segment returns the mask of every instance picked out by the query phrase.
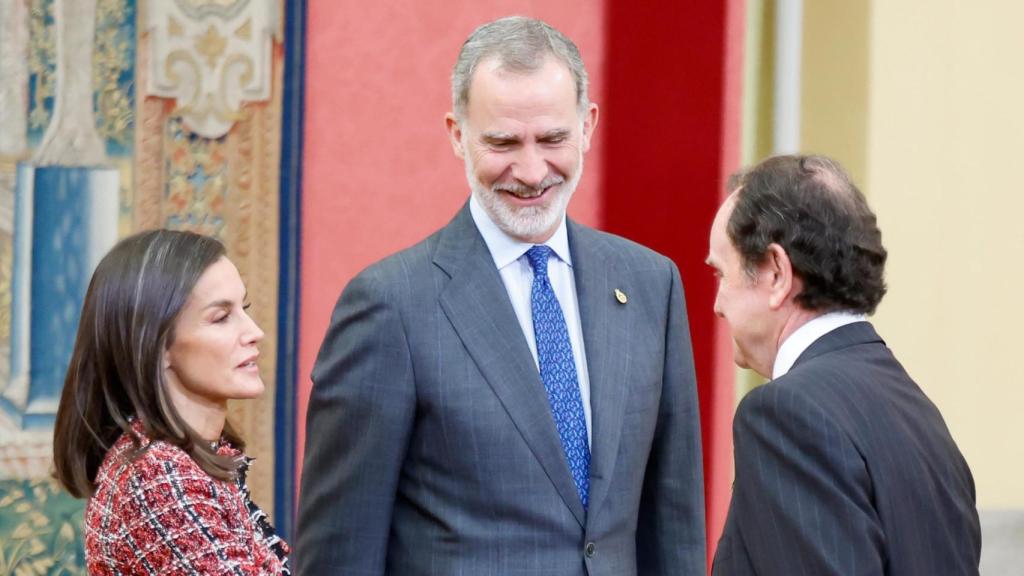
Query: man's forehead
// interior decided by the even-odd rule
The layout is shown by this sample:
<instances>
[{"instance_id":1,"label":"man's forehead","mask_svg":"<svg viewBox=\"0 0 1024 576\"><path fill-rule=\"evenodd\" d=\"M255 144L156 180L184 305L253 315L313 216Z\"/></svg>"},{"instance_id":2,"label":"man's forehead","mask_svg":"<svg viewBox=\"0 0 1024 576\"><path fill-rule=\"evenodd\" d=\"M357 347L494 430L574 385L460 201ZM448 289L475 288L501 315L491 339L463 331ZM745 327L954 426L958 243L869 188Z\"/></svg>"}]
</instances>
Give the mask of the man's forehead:
<instances>
[{"instance_id":1,"label":"man's forehead","mask_svg":"<svg viewBox=\"0 0 1024 576\"><path fill-rule=\"evenodd\" d=\"M516 72L506 67L504 62L498 55L494 55L485 58L480 61L476 67L474 73L474 77L478 77L481 73L487 73L503 75L517 74L521 75L527 73L523 71Z\"/></svg>"},{"instance_id":2,"label":"man's forehead","mask_svg":"<svg viewBox=\"0 0 1024 576\"><path fill-rule=\"evenodd\" d=\"M493 73L503 76L528 76L536 73L551 64L555 64L566 72L570 73L568 66L552 54L546 53L527 65L520 64L516 65L509 63L498 54L489 55L481 59L477 64L474 71L474 76L481 72Z\"/></svg>"},{"instance_id":3,"label":"man's forehead","mask_svg":"<svg viewBox=\"0 0 1024 576\"><path fill-rule=\"evenodd\" d=\"M729 251L732 247L731 242L725 235L721 229L714 229L710 235L709 241L708 252L705 263L716 268L719 268L724 265L724 260L728 257Z\"/></svg>"},{"instance_id":4,"label":"man's forehead","mask_svg":"<svg viewBox=\"0 0 1024 576\"><path fill-rule=\"evenodd\" d=\"M734 189L736 190L731 191L723 202L721 209L722 212L728 211L730 214L735 207L738 202L738 197L743 187L741 186Z\"/></svg>"},{"instance_id":5,"label":"man's forehead","mask_svg":"<svg viewBox=\"0 0 1024 576\"><path fill-rule=\"evenodd\" d=\"M511 131L499 129L491 129L481 132L481 137L488 140L508 140L517 139L523 136L522 131ZM572 131L570 127L565 127L555 126L557 127L545 128L535 135L539 138L552 138L567 137L571 135Z\"/></svg>"},{"instance_id":6,"label":"man's forehead","mask_svg":"<svg viewBox=\"0 0 1024 576\"><path fill-rule=\"evenodd\" d=\"M722 204L717 212L712 225L712 229L713 233L718 228L724 231L736 203L735 192L728 196Z\"/></svg>"},{"instance_id":7,"label":"man's forehead","mask_svg":"<svg viewBox=\"0 0 1024 576\"><path fill-rule=\"evenodd\" d=\"M706 263L717 268L723 265L722 260L727 258L735 248L727 233L728 221L735 206L736 198L735 193L729 195L719 209L712 224L709 236L709 253Z\"/></svg>"},{"instance_id":8,"label":"man's forehead","mask_svg":"<svg viewBox=\"0 0 1024 576\"><path fill-rule=\"evenodd\" d=\"M510 65L495 55L481 60L475 68L469 83L467 96L472 100L472 95L478 91L482 83L491 83L498 82L503 84L514 83L534 78L543 74L550 76L547 83L563 83L575 92L575 82L568 65L552 55L547 55L537 61L535 66L523 67Z\"/></svg>"}]
</instances>

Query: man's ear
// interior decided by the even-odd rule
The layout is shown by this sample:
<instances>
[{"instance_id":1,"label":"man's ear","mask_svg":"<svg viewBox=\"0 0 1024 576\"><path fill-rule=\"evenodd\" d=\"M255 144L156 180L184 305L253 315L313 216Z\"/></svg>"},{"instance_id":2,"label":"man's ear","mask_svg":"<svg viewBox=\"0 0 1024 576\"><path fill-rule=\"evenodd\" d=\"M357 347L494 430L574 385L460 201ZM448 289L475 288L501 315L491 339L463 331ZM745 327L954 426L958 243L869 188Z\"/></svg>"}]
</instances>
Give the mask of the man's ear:
<instances>
[{"instance_id":1,"label":"man's ear","mask_svg":"<svg viewBox=\"0 0 1024 576\"><path fill-rule=\"evenodd\" d=\"M591 102L587 110L584 115L583 122L582 145L582 151L587 153L591 144L591 140L597 125L599 117L599 110L597 104Z\"/></svg>"},{"instance_id":2,"label":"man's ear","mask_svg":"<svg viewBox=\"0 0 1024 576\"><path fill-rule=\"evenodd\" d=\"M769 306L776 311L799 292L800 284L800 279L795 277L790 259L784 248L773 242L768 247L766 258L763 267L763 272L768 276L769 300Z\"/></svg>"},{"instance_id":3,"label":"man's ear","mask_svg":"<svg viewBox=\"0 0 1024 576\"><path fill-rule=\"evenodd\" d=\"M449 112L445 117L446 130L455 155L460 159L464 159L465 151L462 142L463 131L460 123L453 113Z\"/></svg>"}]
</instances>

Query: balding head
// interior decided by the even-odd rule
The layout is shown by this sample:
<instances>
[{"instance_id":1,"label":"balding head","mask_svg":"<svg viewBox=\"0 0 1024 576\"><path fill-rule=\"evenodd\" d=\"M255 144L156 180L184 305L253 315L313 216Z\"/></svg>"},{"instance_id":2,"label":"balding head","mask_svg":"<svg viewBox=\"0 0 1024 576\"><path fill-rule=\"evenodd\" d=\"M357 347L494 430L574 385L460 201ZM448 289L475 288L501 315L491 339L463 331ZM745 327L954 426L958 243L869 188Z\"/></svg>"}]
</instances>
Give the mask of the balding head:
<instances>
[{"instance_id":1,"label":"balding head","mask_svg":"<svg viewBox=\"0 0 1024 576\"><path fill-rule=\"evenodd\" d=\"M788 155L773 157L729 179L730 190L734 190L735 204L728 217L727 234L741 256L745 270L751 272L763 262L772 244L780 245L789 256L795 274L803 281L803 288L795 300L803 309L821 312L840 310L872 314L885 293L884 268L887 255L876 220L863 195L836 161L822 156Z\"/></svg>"}]
</instances>

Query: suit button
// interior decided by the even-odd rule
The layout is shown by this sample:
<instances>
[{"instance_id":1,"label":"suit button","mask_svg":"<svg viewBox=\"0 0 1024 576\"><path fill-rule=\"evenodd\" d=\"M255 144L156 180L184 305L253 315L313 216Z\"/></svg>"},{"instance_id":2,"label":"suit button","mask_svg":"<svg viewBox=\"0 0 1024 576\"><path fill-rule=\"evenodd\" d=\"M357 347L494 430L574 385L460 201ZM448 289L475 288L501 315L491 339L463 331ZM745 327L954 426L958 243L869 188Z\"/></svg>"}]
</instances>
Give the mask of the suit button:
<instances>
[{"instance_id":1,"label":"suit button","mask_svg":"<svg viewBox=\"0 0 1024 576\"><path fill-rule=\"evenodd\" d=\"M594 542L588 542L585 547L585 555L587 558L591 558L595 555L596 551L596 546Z\"/></svg>"}]
</instances>

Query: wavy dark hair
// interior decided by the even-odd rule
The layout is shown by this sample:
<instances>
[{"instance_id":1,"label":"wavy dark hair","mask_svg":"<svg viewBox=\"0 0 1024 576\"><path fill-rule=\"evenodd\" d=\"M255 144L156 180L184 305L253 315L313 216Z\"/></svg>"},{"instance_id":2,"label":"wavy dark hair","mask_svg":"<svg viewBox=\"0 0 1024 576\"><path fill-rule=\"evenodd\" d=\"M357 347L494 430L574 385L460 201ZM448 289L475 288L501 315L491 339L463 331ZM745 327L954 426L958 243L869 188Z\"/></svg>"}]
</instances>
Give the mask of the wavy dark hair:
<instances>
[{"instance_id":1,"label":"wavy dark hair","mask_svg":"<svg viewBox=\"0 0 1024 576\"><path fill-rule=\"evenodd\" d=\"M729 180L729 190L739 189L735 206L727 225L728 236L739 252L746 272L752 275L758 265L764 263L770 243L778 244L785 250L796 274L803 281L803 289L794 299L804 309L824 312L840 310L872 314L885 294L884 269L887 257L875 216L869 207L864 196L837 162L824 156L810 155L788 155L769 158L749 170L735 174Z\"/></svg>"},{"instance_id":2,"label":"wavy dark hair","mask_svg":"<svg viewBox=\"0 0 1024 576\"><path fill-rule=\"evenodd\" d=\"M201 275L226 254L224 246L216 239L184 231L155 230L139 233L121 240L101 261L93 274L83 305L80 322L57 413L54 432L54 475L72 495L82 498L91 497L96 490L95 477L106 453L122 434L129 434L135 445L134 458L144 449L129 420L137 417L149 439L168 442L185 450L206 473L223 480L234 478L239 463L233 458L217 454L182 418L172 404L166 388L163 366L164 353L173 342L176 321ZM223 437L241 450L245 446L238 434L226 423Z\"/></svg>"}]
</instances>

